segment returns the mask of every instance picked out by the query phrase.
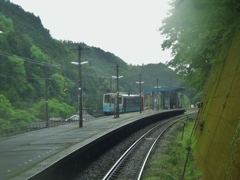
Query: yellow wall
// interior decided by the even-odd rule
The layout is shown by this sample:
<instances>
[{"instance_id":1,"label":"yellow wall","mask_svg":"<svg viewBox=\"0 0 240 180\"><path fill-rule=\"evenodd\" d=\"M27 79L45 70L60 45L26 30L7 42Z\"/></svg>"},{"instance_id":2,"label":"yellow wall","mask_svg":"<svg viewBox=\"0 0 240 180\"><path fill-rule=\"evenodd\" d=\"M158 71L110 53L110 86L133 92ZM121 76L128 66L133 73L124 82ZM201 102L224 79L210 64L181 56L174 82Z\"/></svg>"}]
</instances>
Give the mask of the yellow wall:
<instances>
[{"instance_id":1,"label":"yellow wall","mask_svg":"<svg viewBox=\"0 0 240 180\"><path fill-rule=\"evenodd\" d=\"M199 109L199 113L195 128L194 134L197 139L194 154L198 165L203 174L203 179L210 180L219 179L217 180L236 179L240 179L240 32L235 37L230 45L224 49L225 52L221 55L219 55L219 60L213 67L208 80L203 100L203 106ZM200 129L200 123L204 122L204 126L202 132Z\"/></svg>"}]
</instances>

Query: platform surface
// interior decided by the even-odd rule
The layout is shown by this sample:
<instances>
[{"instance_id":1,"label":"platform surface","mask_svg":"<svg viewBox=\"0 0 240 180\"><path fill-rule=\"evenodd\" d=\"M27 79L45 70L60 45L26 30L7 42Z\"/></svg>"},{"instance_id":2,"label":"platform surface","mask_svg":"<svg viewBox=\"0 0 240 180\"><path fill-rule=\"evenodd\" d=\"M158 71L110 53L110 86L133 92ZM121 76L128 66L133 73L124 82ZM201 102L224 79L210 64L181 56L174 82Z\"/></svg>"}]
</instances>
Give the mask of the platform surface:
<instances>
[{"instance_id":1,"label":"platform surface","mask_svg":"<svg viewBox=\"0 0 240 180\"><path fill-rule=\"evenodd\" d=\"M35 131L33 131L8 138L0 141L0 180L11 179L27 179L33 176L37 173L46 168L50 166L56 162L60 159L66 156L89 143L113 130L131 122L156 114L161 113L161 111L146 111L141 113L137 112L133 113L120 114L119 118L115 118L112 116L106 116L89 120L83 121L83 127L79 128L78 122L69 123L67 124Z\"/></svg>"}]
</instances>

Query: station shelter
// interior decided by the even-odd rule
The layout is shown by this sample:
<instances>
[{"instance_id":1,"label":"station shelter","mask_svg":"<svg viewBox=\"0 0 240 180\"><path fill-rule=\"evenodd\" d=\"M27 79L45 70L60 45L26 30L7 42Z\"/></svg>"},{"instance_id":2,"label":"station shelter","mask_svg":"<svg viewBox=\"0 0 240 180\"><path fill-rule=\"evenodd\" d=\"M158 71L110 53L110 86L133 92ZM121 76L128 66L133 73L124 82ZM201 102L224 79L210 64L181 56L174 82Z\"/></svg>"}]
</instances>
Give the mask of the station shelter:
<instances>
[{"instance_id":1,"label":"station shelter","mask_svg":"<svg viewBox=\"0 0 240 180\"><path fill-rule=\"evenodd\" d=\"M179 92L185 90L185 88L181 87L162 87L158 86L160 87L152 87L144 88L144 93L149 94L152 100L151 107L153 110L154 108L157 109L161 108L163 109L167 109L182 108L183 102L183 95Z\"/></svg>"}]
</instances>

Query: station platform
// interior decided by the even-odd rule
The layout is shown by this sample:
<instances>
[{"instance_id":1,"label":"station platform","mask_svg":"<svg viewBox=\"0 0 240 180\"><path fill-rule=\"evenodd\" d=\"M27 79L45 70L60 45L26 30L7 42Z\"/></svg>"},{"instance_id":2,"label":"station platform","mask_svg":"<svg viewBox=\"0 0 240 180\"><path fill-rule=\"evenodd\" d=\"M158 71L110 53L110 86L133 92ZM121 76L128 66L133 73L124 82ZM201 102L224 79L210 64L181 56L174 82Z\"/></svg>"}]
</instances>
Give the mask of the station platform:
<instances>
[{"instance_id":1,"label":"station platform","mask_svg":"<svg viewBox=\"0 0 240 180\"><path fill-rule=\"evenodd\" d=\"M137 120L163 112L164 111L146 111L141 113L137 112L133 113L120 114L119 118L115 118L112 116L106 116L83 121L83 127L79 128L79 123L75 122L50 128L46 128L41 130L33 131L8 138L0 140L0 180L11 179L29 179L41 171L52 165L61 159L76 151L78 149L85 146L94 140L120 127Z\"/></svg>"}]
</instances>

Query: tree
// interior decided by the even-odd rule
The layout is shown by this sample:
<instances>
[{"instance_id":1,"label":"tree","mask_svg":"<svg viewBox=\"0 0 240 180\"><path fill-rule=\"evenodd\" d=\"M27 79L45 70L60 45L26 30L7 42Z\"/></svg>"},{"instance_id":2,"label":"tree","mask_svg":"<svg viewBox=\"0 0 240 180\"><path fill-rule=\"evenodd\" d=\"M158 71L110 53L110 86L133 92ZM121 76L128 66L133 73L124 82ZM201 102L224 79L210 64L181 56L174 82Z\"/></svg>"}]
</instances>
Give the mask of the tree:
<instances>
[{"instance_id":1,"label":"tree","mask_svg":"<svg viewBox=\"0 0 240 180\"><path fill-rule=\"evenodd\" d=\"M52 89L49 90L50 97L53 98L55 97L56 98L61 102L63 102L65 100L70 101L71 99L71 91L70 91L74 86L75 85L72 81L65 77L57 73L56 73L52 75L51 76L50 84L52 85L47 87ZM65 90L67 91L64 91Z\"/></svg>"},{"instance_id":2,"label":"tree","mask_svg":"<svg viewBox=\"0 0 240 180\"><path fill-rule=\"evenodd\" d=\"M4 122L3 125L6 124L8 124L8 121L6 120L10 119L11 115L13 114L12 107L8 99L5 99L7 98L3 95L0 95L0 108L1 120Z\"/></svg>"},{"instance_id":3,"label":"tree","mask_svg":"<svg viewBox=\"0 0 240 180\"><path fill-rule=\"evenodd\" d=\"M0 30L5 31L0 36L0 57L1 61L0 72L0 92L10 104L9 112L9 116L1 116L0 124L12 124L16 123L23 124L35 120L45 120L45 96L48 95L49 103L49 116L60 116L64 117L76 112L74 107L72 110L69 105L77 107L79 89L78 76L78 70L79 66L71 65L71 61L77 61L78 57L78 51L74 48L79 45L86 46L86 44L78 42L76 43L68 41L61 41L51 38L48 30L44 28L39 17L34 16L32 13L26 12L19 6L5 0L0 0ZM120 91L138 92L138 87L135 82L138 81L138 74L142 71L149 71L143 80L153 85L154 78L158 75L166 77L172 75L160 65L154 65L155 69L151 71L152 67L147 68L147 65L134 67L129 68L124 61L112 53L103 51L99 48L93 47L88 47L82 51L81 61L89 61L89 64L82 66L83 104L83 108L102 108L102 95L106 89L110 89L110 85L109 78L116 74L116 69L111 66L118 64L122 67L119 74L125 78L120 80L119 87ZM113 82L111 90L116 91L116 83ZM67 92L62 91L66 88ZM50 102L55 105L50 105ZM45 86L47 91L46 95Z\"/></svg>"},{"instance_id":4,"label":"tree","mask_svg":"<svg viewBox=\"0 0 240 180\"><path fill-rule=\"evenodd\" d=\"M62 103L56 99L50 99L48 102L48 109L49 117L61 117L66 118L72 116L76 112L75 108L65 103ZM43 100L37 103L29 110L36 118L36 120L40 120L44 121L45 119L45 101Z\"/></svg>"},{"instance_id":5,"label":"tree","mask_svg":"<svg viewBox=\"0 0 240 180\"><path fill-rule=\"evenodd\" d=\"M218 0L177 0L172 2L172 8L170 16L164 19L163 25L160 29L161 33L168 38L163 42L162 47L163 49L170 48L172 49L172 54L174 58L168 62L168 66L174 68L176 72L182 76L186 83L188 85L200 91L203 89L209 71L212 63L215 63L224 57L219 57L219 53L222 49L227 47L237 28L239 23L239 9L240 3L236 1L232 1L228 0L224 1Z\"/></svg>"},{"instance_id":6,"label":"tree","mask_svg":"<svg viewBox=\"0 0 240 180\"><path fill-rule=\"evenodd\" d=\"M55 99L53 99L49 101L49 113L50 117L60 117L67 118L71 116L76 113L76 112L75 108L65 103L62 103Z\"/></svg>"},{"instance_id":7,"label":"tree","mask_svg":"<svg viewBox=\"0 0 240 180\"><path fill-rule=\"evenodd\" d=\"M10 45L8 41L8 37L14 32L13 25L13 23L11 19L7 18L2 14L0 12L0 30L4 33L0 35L0 47L1 51L5 51L9 52L10 50Z\"/></svg>"},{"instance_id":8,"label":"tree","mask_svg":"<svg viewBox=\"0 0 240 180\"><path fill-rule=\"evenodd\" d=\"M6 98L4 95L0 95L0 115L1 113L0 122L0 126L1 128L5 128L11 126L16 126L25 125L30 123L33 118L34 120L34 116L28 113L27 111L23 110L19 110L13 109L10 102Z\"/></svg>"}]
</instances>

